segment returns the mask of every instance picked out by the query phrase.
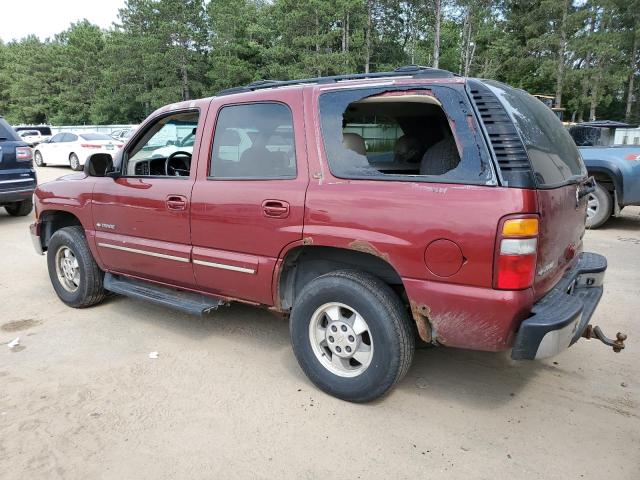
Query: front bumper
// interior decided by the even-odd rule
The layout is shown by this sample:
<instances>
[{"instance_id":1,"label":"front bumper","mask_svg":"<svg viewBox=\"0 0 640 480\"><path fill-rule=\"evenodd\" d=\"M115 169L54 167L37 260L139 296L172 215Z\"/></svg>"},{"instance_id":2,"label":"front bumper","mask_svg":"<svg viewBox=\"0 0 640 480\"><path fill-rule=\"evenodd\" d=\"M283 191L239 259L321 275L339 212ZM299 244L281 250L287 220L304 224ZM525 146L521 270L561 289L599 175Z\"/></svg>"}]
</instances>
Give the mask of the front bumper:
<instances>
[{"instance_id":1,"label":"front bumper","mask_svg":"<svg viewBox=\"0 0 640 480\"><path fill-rule=\"evenodd\" d=\"M44 254L44 249L43 249L41 233L40 229L41 227L41 223L37 222L30 225L29 230L30 228L30 236L35 250L37 254L42 255Z\"/></svg>"},{"instance_id":2,"label":"front bumper","mask_svg":"<svg viewBox=\"0 0 640 480\"><path fill-rule=\"evenodd\" d=\"M511 355L516 360L548 358L558 354L577 341L583 334L599 302L603 292L603 280L607 265L606 258L598 254L586 252L582 254L576 266L567 272L553 289L533 306L530 317L523 321L518 331Z\"/></svg>"}]
</instances>

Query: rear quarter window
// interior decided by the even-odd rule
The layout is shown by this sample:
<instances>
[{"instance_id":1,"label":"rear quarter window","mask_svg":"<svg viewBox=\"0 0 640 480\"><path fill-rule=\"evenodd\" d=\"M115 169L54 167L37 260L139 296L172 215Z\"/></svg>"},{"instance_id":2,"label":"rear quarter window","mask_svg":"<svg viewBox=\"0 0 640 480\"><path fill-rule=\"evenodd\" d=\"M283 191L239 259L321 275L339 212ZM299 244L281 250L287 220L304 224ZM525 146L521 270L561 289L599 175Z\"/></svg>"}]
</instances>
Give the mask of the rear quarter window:
<instances>
[{"instance_id":1,"label":"rear quarter window","mask_svg":"<svg viewBox=\"0 0 640 480\"><path fill-rule=\"evenodd\" d=\"M540 101L522 90L513 88L499 82L485 81L485 83L499 99L516 126L528 155L534 174L537 186L541 188L551 188L561 186L586 176L587 172L575 142L553 111Z\"/></svg>"},{"instance_id":2,"label":"rear quarter window","mask_svg":"<svg viewBox=\"0 0 640 480\"><path fill-rule=\"evenodd\" d=\"M327 162L334 177L351 179L475 184L486 185L495 183L487 149L478 128L473 128L475 120L466 96L455 88L447 86L422 86L348 89L322 93L319 98L320 120Z\"/></svg>"}]
</instances>

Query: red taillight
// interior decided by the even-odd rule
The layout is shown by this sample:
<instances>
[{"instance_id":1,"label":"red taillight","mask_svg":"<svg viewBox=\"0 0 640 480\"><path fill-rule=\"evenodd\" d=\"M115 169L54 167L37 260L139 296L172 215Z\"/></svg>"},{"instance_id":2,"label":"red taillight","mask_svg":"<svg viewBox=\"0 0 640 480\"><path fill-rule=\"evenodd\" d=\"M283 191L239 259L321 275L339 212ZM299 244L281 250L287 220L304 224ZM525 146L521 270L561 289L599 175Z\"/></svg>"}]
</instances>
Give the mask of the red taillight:
<instances>
[{"instance_id":1,"label":"red taillight","mask_svg":"<svg viewBox=\"0 0 640 480\"><path fill-rule=\"evenodd\" d=\"M81 147L86 148L93 148L98 149L102 147L102 145L96 144L81 144Z\"/></svg>"},{"instance_id":2,"label":"red taillight","mask_svg":"<svg viewBox=\"0 0 640 480\"><path fill-rule=\"evenodd\" d=\"M16 147L16 160L19 161L31 161L32 159L32 152L31 148L27 147Z\"/></svg>"},{"instance_id":3,"label":"red taillight","mask_svg":"<svg viewBox=\"0 0 640 480\"><path fill-rule=\"evenodd\" d=\"M530 255L499 255L497 263L496 288L504 290L518 290L527 288L532 285L534 278L536 263L536 254Z\"/></svg>"},{"instance_id":4,"label":"red taillight","mask_svg":"<svg viewBox=\"0 0 640 480\"><path fill-rule=\"evenodd\" d=\"M498 238L494 277L494 288L504 290L520 290L528 288L533 285L536 270L538 222L537 218L529 217L525 219L520 218L507 220L503 223Z\"/></svg>"}]
</instances>

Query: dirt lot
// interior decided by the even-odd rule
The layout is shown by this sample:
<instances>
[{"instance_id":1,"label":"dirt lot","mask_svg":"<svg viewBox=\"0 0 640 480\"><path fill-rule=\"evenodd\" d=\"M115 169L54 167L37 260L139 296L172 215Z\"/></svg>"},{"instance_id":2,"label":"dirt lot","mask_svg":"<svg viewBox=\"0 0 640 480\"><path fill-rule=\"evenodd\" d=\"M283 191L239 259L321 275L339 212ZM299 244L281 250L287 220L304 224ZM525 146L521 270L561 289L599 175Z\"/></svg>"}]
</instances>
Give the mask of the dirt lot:
<instances>
[{"instance_id":1,"label":"dirt lot","mask_svg":"<svg viewBox=\"0 0 640 480\"><path fill-rule=\"evenodd\" d=\"M64 478L147 479L203 478L340 478L639 479L640 458L640 228L640 209L630 209L602 230L587 232L585 248L607 255L609 262L604 298L593 320L611 335L620 330L629 334L629 348L616 355L599 343L583 341L555 359L533 363L514 363L505 355L441 348L419 350L408 375L388 397L369 405L351 405L321 393L305 379L289 347L287 323L269 313L236 304L206 318L192 317L120 296L88 310L68 309L57 299L49 283L45 260L34 253L26 229L32 218L12 218L0 213L0 243L4 252L0 272L0 476L4 479ZM41 168L41 182L69 172L65 169ZM10 350L6 344L19 335L21 346ZM150 351L159 351L159 359L147 358Z\"/></svg>"}]
</instances>

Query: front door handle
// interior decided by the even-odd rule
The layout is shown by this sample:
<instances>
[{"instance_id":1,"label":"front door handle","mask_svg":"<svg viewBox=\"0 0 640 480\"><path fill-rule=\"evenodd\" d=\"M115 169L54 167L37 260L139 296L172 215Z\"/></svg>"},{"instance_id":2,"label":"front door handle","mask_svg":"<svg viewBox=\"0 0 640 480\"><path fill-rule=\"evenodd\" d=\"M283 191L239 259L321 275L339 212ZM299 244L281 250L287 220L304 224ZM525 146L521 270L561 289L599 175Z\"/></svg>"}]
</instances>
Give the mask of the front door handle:
<instances>
[{"instance_id":1,"label":"front door handle","mask_svg":"<svg viewBox=\"0 0 640 480\"><path fill-rule=\"evenodd\" d=\"M285 218L289 216L290 207L288 203L284 201L278 200L266 200L262 202L263 214L268 217L273 218Z\"/></svg>"},{"instance_id":2,"label":"front door handle","mask_svg":"<svg viewBox=\"0 0 640 480\"><path fill-rule=\"evenodd\" d=\"M182 211L186 210L187 206L187 198L183 196L179 195L172 195L167 197L166 204L167 209L173 211Z\"/></svg>"}]
</instances>

